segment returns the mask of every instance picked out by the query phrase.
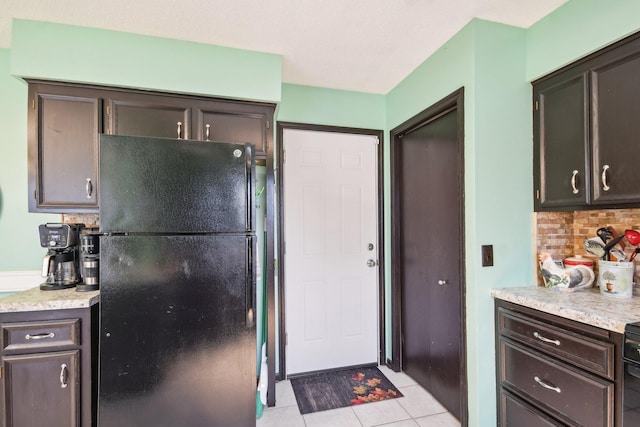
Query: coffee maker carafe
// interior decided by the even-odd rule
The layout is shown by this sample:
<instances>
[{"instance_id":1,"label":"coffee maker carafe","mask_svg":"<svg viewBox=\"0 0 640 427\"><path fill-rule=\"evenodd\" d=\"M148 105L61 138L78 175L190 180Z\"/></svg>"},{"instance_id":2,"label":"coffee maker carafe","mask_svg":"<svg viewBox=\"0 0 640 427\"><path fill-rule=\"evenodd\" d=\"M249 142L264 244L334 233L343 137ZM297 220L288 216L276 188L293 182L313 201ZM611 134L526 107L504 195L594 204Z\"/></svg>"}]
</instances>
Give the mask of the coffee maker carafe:
<instances>
[{"instance_id":1,"label":"coffee maker carafe","mask_svg":"<svg viewBox=\"0 0 640 427\"><path fill-rule=\"evenodd\" d=\"M43 260L42 277L46 278L44 283L40 284L40 290L55 290L69 288L76 286L81 280L79 265L79 239L80 231L84 226L84 224L48 223L39 225L40 245L49 249Z\"/></svg>"}]
</instances>

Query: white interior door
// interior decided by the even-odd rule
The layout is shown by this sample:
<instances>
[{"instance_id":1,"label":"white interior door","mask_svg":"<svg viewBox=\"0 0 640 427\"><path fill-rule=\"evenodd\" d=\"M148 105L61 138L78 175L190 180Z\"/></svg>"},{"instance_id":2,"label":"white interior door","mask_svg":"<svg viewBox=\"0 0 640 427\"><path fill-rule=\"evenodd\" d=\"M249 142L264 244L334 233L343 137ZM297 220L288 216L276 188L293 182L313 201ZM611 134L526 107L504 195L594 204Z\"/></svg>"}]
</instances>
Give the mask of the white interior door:
<instances>
[{"instance_id":1,"label":"white interior door","mask_svg":"<svg viewBox=\"0 0 640 427\"><path fill-rule=\"evenodd\" d=\"M286 129L282 132L285 155L283 175L284 193L284 210L285 262L284 266L286 331L287 335L286 356L287 375L378 362L378 276L377 255L378 251L377 184L377 137L369 135Z\"/></svg>"}]
</instances>

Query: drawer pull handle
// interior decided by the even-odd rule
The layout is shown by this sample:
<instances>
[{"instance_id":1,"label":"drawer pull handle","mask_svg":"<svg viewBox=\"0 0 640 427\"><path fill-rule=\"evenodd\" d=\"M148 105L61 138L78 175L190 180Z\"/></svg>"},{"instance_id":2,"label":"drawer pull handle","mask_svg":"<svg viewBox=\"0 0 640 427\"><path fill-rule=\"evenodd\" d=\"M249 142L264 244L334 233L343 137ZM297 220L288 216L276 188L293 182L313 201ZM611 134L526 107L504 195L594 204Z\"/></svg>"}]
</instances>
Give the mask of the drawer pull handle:
<instances>
[{"instance_id":1,"label":"drawer pull handle","mask_svg":"<svg viewBox=\"0 0 640 427\"><path fill-rule=\"evenodd\" d=\"M536 331L536 332L533 333L533 336L541 341L546 343L550 343L560 346L561 344L559 340L555 340L547 338L543 336Z\"/></svg>"},{"instance_id":2,"label":"drawer pull handle","mask_svg":"<svg viewBox=\"0 0 640 427\"><path fill-rule=\"evenodd\" d=\"M30 334L25 335L25 339L28 340L38 340L50 338L54 338L56 336L55 335L52 331L51 333L45 334L44 333L32 335Z\"/></svg>"},{"instance_id":3,"label":"drawer pull handle","mask_svg":"<svg viewBox=\"0 0 640 427\"><path fill-rule=\"evenodd\" d=\"M561 389L559 387L549 384L542 380L537 376L534 376L534 379L538 384L547 389L555 391L558 393L561 393Z\"/></svg>"},{"instance_id":4,"label":"drawer pull handle","mask_svg":"<svg viewBox=\"0 0 640 427\"><path fill-rule=\"evenodd\" d=\"M177 139L182 139L182 122L177 122Z\"/></svg>"},{"instance_id":5,"label":"drawer pull handle","mask_svg":"<svg viewBox=\"0 0 640 427\"><path fill-rule=\"evenodd\" d=\"M60 380L61 388L66 388L68 385L67 381L68 377L68 371L66 363L61 365L61 370L59 380Z\"/></svg>"}]
</instances>

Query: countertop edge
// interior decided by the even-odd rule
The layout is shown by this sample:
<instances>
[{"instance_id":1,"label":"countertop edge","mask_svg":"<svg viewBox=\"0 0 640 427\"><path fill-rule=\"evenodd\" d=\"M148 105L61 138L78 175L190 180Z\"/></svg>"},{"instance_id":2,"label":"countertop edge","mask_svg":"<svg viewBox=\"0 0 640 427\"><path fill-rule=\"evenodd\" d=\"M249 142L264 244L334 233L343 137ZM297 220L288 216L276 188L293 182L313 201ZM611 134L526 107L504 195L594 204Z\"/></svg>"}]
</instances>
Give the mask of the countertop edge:
<instances>
[{"instance_id":1,"label":"countertop edge","mask_svg":"<svg viewBox=\"0 0 640 427\"><path fill-rule=\"evenodd\" d=\"M0 313L10 313L36 311L40 311L88 308L99 302L100 291L77 292L74 288L50 291L42 291L37 287L32 288L0 299Z\"/></svg>"},{"instance_id":2,"label":"countertop edge","mask_svg":"<svg viewBox=\"0 0 640 427\"><path fill-rule=\"evenodd\" d=\"M640 302L633 299L614 299L602 296L597 291L588 291L569 293L555 291L540 287L523 287L519 288L513 288L491 289L492 298L503 300L567 319L594 326L614 332L623 334L626 324L640 321Z\"/></svg>"}]
</instances>

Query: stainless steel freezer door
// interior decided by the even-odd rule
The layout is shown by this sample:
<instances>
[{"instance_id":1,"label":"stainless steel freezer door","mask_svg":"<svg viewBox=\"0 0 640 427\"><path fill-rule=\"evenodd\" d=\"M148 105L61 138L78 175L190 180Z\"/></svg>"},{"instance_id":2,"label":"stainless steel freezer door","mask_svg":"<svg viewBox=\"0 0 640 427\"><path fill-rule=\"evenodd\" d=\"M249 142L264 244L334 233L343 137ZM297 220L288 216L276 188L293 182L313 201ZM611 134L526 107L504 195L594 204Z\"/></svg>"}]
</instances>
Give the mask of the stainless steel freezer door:
<instances>
[{"instance_id":1,"label":"stainless steel freezer door","mask_svg":"<svg viewBox=\"0 0 640 427\"><path fill-rule=\"evenodd\" d=\"M248 315L254 304L253 250L255 237L243 235L175 236L106 236L101 239L101 273L99 392L98 416L100 427L147 426L255 426L256 370L256 345L255 326Z\"/></svg>"},{"instance_id":2,"label":"stainless steel freezer door","mask_svg":"<svg viewBox=\"0 0 640 427\"><path fill-rule=\"evenodd\" d=\"M100 191L99 195L100 215L100 228L101 232L154 233L246 232L254 230L255 159L253 145L109 135L100 135Z\"/></svg>"}]
</instances>

